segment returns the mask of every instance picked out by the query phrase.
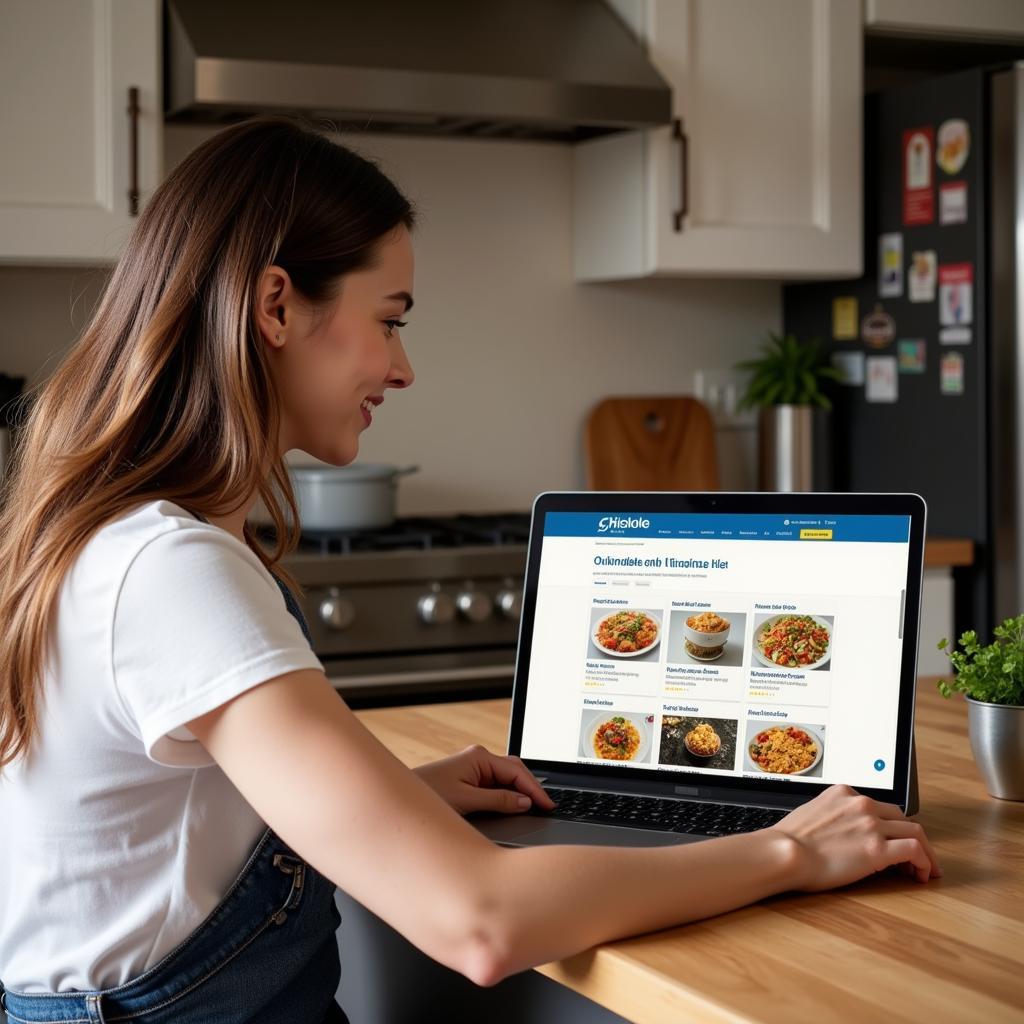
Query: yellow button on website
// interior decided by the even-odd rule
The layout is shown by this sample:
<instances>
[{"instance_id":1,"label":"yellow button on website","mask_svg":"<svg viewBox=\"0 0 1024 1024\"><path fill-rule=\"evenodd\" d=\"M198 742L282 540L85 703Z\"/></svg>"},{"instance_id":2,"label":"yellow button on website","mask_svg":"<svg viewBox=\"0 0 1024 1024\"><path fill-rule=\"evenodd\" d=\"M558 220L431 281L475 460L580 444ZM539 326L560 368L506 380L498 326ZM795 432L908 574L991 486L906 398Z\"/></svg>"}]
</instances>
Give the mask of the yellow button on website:
<instances>
[{"instance_id":1,"label":"yellow button on website","mask_svg":"<svg viewBox=\"0 0 1024 1024\"><path fill-rule=\"evenodd\" d=\"M831 540L833 535L832 529L800 529L800 539L825 540Z\"/></svg>"}]
</instances>

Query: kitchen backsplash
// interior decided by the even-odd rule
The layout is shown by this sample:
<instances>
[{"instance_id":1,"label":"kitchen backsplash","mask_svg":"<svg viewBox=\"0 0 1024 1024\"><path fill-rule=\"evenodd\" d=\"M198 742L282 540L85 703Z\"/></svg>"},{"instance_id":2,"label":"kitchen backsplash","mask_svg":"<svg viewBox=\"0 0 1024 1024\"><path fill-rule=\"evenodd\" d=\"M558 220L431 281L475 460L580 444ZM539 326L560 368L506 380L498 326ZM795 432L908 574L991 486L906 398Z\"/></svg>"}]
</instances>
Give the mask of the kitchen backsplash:
<instances>
[{"instance_id":1,"label":"kitchen backsplash","mask_svg":"<svg viewBox=\"0 0 1024 1024\"><path fill-rule=\"evenodd\" d=\"M401 481L400 513L525 509L540 490L583 487L582 427L589 409L605 395L691 393L695 370L721 369L750 354L766 329L780 326L780 287L764 282L653 279L627 283L577 285L572 277L570 148L541 143L346 135L342 141L376 160L419 207L420 219L414 234L416 304L401 335L417 376L411 390L391 394L363 438L360 460L421 465L422 472ZM0 301L7 313L0 335L0 371L27 376L30 385L50 372L84 325L104 283L103 269L0 267ZM719 431L719 457L723 487L743 490L755 486L753 431ZM172 167L213 129L168 125L165 136L165 166Z\"/></svg>"}]
</instances>

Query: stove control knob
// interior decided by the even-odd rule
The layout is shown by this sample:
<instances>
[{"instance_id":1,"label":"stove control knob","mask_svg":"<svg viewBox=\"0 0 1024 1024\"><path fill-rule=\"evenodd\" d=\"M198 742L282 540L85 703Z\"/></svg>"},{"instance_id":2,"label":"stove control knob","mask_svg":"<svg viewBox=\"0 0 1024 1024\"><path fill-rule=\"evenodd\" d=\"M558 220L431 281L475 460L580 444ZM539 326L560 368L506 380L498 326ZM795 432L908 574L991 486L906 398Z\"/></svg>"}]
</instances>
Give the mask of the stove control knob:
<instances>
[{"instance_id":1,"label":"stove control knob","mask_svg":"<svg viewBox=\"0 0 1024 1024\"><path fill-rule=\"evenodd\" d=\"M519 620L522 609L522 591L514 588L506 588L501 590L496 594L495 603L501 615L506 618L514 620Z\"/></svg>"},{"instance_id":2,"label":"stove control knob","mask_svg":"<svg viewBox=\"0 0 1024 1024\"><path fill-rule=\"evenodd\" d=\"M337 587L329 587L326 596L320 601L319 608L320 619L326 626L333 630L342 631L348 628L354 621L356 612L353 602L342 595Z\"/></svg>"},{"instance_id":3,"label":"stove control knob","mask_svg":"<svg viewBox=\"0 0 1024 1024\"><path fill-rule=\"evenodd\" d=\"M418 612L421 620L425 623L431 625L447 625L454 619L456 612L455 603L450 595L435 589L431 593L421 596L417 603Z\"/></svg>"},{"instance_id":4,"label":"stove control knob","mask_svg":"<svg viewBox=\"0 0 1024 1024\"><path fill-rule=\"evenodd\" d=\"M493 609L493 603L491 597L486 593L472 589L466 589L458 594L456 598L456 604L460 613L467 619L473 622L483 622L491 616Z\"/></svg>"}]
</instances>

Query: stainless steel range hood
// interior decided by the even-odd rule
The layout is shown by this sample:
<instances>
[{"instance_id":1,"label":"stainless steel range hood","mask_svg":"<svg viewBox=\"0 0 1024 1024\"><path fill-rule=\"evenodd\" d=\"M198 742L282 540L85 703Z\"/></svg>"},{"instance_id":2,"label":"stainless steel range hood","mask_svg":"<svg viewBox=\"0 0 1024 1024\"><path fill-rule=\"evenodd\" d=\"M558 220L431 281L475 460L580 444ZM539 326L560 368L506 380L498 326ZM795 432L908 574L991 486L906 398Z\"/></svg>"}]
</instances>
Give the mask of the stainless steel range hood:
<instances>
[{"instance_id":1,"label":"stainless steel range hood","mask_svg":"<svg viewBox=\"0 0 1024 1024\"><path fill-rule=\"evenodd\" d=\"M671 117L671 92L631 32L602 0L287 0L166 0L165 113L169 121L226 123L258 112L289 111L332 120L340 130L539 139L570 142L612 132L667 124Z\"/></svg>"}]
</instances>

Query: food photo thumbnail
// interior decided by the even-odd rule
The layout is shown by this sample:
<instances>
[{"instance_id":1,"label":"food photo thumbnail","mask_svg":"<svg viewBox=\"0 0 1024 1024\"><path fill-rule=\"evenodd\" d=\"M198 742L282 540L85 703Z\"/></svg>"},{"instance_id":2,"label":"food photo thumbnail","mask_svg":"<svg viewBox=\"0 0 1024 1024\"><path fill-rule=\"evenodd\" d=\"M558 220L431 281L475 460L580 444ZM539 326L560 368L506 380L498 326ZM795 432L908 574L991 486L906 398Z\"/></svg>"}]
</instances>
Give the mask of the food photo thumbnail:
<instances>
[{"instance_id":1,"label":"food photo thumbnail","mask_svg":"<svg viewBox=\"0 0 1024 1024\"><path fill-rule=\"evenodd\" d=\"M834 616L789 613L773 615L760 615L755 618L752 646L753 665L792 670L828 670L831 666L834 626Z\"/></svg>"},{"instance_id":2,"label":"food photo thumbnail","mask_svg":"<svg viewBox=\"0 0 1024 1024\"><path fill-rule=\"evenodd\" d=\"M609 709L597 710L589 708L583 711L581 718L579 753L581 757L623 762L642 762L650 760L655 715L639 712L621 711Z\"/></svg>"},{"instance_id":3,"label":"food photo thumbnail","mask_svg":"<svg viewBox=\"0 0 1024 1024\"><path fill-rule=\"evenodd\" d=\"M587 654L587 659L628 659L641 662L656 661L661 657L659 647L662 631L662 614L660 610L599 606L592 609Z\"/></svg>"},{"instance_id":4,"label":"food photo thumbnail","mask_svg":"<svg viewBox=\"0 0 1024 1024\"><path fill-rule=\"evenodd\" d=\"M825 726L764 719L751 719L747 721L745 748L744 770L773 774L821 777Z\"/></svg>"},{"instance_id":5,"label":"food photo thumbnail","mask_svg":"<svg viewBox=\"0 0 1024 1024\"><path fill-rule=\"evenodd\" d=\"M670 618L667 661L671 664L713 664L717 667L741 667L743 662L746 614L742 612L731 612L707 610L683 610L672 610Z\"/></svg>"},{"instance_id":6,"label":"food photo thumbnail","mask_svg":"<svg viewBox=\"0 0 1024 1024\"><path fill-rule=\"evenodd\" d=\"M738 727L737 720L703 717L667 715L662 715L661 738L659 760L661 764L728 770L734 770Z\"/></svg>"}]
</instances>

